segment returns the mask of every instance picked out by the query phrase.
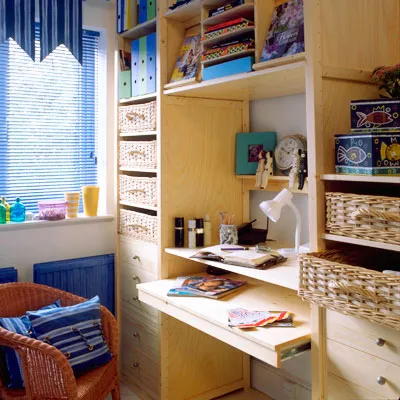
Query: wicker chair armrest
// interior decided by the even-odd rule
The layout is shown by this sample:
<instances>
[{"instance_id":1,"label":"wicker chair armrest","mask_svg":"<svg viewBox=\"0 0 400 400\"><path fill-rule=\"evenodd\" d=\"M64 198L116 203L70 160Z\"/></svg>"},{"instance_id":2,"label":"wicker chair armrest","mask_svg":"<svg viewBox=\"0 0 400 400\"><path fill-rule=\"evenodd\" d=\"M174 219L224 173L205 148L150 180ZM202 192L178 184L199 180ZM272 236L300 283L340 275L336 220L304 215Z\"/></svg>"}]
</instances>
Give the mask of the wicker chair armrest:
<instances>
[{"instance_id":1,"label":"wicker chair armrest","mask_svg":"<svg viewBox=\"0 0 400 400\"><path fill-rule=\"evenodd\" d=\"M101 305L102 323L103 334L106 340L108 346L113 356L117 356L119 351L119 339L117 322L113 314L105 307Z\"/></svg>"},{"instance_id":2,"label":"wicker chair armrest","mask_svg":"<svg viewBox=\"0 0 400 400\"><path fill-rule=\"evenodd\" d=\"M0 345L9 347L15 349L21 357L26 391L28 398L32 399L51 400L64 399L73 400L77 400L77 390L76 381L72 369L64 355L56 348L41 341L23 336L6 330L0 327Z\"/></svg>"}]
</instances>

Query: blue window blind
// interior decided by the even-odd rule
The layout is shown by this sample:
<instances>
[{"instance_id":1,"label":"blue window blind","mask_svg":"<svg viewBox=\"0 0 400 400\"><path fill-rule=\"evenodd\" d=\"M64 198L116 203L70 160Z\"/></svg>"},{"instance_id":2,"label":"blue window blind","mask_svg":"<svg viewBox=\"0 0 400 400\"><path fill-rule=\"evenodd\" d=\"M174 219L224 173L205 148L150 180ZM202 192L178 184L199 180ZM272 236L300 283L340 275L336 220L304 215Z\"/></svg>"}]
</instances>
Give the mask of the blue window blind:
<instances>
[{"instance_id":1,"label":"blue window blind","mask_svg":"<svg viewBox=\"0 0 400 400\"><path fill-rule=\"evenodd\" d=\"M36 26L36 62L33 62L12 39L0 45L0 195L6 196L8 202L13 203L16 197L20 197L28 211L37 212L37 201L43 200L63 199L65 191L80 191L83 185L97 185L98 80L99 66L99 33L85 30L83 34L83 66L78 62L64 46L60 46L42 62L40 63L39 26Z\"/></svg>"}]
</instances>

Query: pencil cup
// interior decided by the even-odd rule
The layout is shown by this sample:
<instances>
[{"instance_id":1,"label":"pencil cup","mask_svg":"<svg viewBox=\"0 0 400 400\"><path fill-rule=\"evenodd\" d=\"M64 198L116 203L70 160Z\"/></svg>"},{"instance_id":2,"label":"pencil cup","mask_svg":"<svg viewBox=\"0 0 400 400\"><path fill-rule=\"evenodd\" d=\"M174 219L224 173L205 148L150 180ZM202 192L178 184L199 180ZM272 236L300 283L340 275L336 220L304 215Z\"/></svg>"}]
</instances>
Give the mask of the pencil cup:
<instances>
[{"instance_id":1,"label":"pencil cup","mask_svg":"<svg viewBox=\"0 0 400 400\"><path fill-rule=\"evenodd\" d=\"M84 210L85 216L92 217L97 216L98 203L99 197L99 187L97 186L83 186L82 189L83 196Z\"/></svg>"},{"instance_id":2,"label":"pencil cup","mask_svg":"<svg viewBox=\"0 0 400 400\"><path fill-rule=\"evenodd\" d=\"M80 192L68 192L64 194L66 203L67 218L77 218L79 206Z\"/></svg>"},{"instance_id":3,"label":"pencil cup","mask_svg":"<svg viewBox=\"0 0 400 400\"><path fill-rule=\"evenodd\" d=\"M220 227L220 244L234 244L234 245L238 244L238 235L237 226L235 225L225 225L221 224Z\"/></svg>"}]
</instances>

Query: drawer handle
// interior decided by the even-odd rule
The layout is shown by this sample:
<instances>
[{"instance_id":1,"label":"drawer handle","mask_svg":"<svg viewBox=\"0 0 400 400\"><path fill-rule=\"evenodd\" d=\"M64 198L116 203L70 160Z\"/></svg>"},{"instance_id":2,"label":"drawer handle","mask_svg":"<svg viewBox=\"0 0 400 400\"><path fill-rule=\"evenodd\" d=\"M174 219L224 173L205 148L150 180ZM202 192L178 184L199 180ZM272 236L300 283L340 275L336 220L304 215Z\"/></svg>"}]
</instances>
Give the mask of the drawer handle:
<instances>
[{"instance_id":1,"label":"drawer handle","mask_svg":"<svg viewBox=\"0 0 400 400\"><path fill-rule=\"evenodd\" d=\"M147 192L143 189L131 189L133 190L129 190L125 193L134 193L139 192L144 194Z\"/></svg>"},{"instance_id":2,"label":"drawer handle","mask_svg":"<svg viewBox=\"0 0 400 400\"><path fill-rule=\"evenodd\" d=\"M330 281L329 284L329 288L334 291L340 293L348 294L349 293L357 294L367 298L371 300L376 304L378 304L384 301L384 299L383 299L375 293L367 289L364 289L358 286L340 282L334 281Z\"/></svg>"},{"instance_id":3,"label":"drawer handle","mask_svg":"<svg viewBox=\"0 0 400 400\"><path fill-rule=\"evenodd\" d=\"M387 382L386 378L385 378L381 376L380 375L377 379L377 383L380 385L385 385L386 381Z\"/></svg>"},{"instance_id":4,"label":"drawer handle","mask_svg":"<svg viewBox=\"0 0 400 400\"><path fill-rule=\"evenodd\" d=\"M381 347L385 345L386 343L387 342L383 339L381 338L377 338L379 339L376 339L376 345Z\"/></svg>"},{"instance_id":5,"label":"drawer handle","mask_svg":"<svg viewBox=\"0 0 400 400\"><path fill-rule=\"evenodd\" d=\"M134 296L131 298L135 301L139 301L139 297L138 296Z\"/></svg>"},{"instance_id":6,"label":"drawer handle","mask_svg":"<svg viewBox=\"0 0 400 400\"><path fill-rule=\"evenodd\" d=\"M130 150L129 155L133 156L136 155L144 156L145 154L144 152L138 151L131 151Z\"/></svg>"},{"instance_id":7,"label":"drawer handle","mask_svg":"<svg viewBox=\"0 0 400 400\"><path fill-rule=\"evenodd\" d=\"M140 282L140 278L139 277L135 275L135 277L134 275L132 279L138 282Z\"/></svg>"},{"instance_id":8,"label":"drawer handle","mask_svg":"<svg viewBox=\"0 0 400 400\"><path fill-rule=\"evenodd\" d=\"M133 333L133 337L136 338L140 338L140 336L138 332L134 332L136 333Z\"/></svg>"},{"instance_id":9,"label":"drawer handle","mask_svg":"<svg viewBox=\"0 0 400 400\"><path fill-rule=\"evenodd\" d=\"M137 260L140 264L141 260L140 257L138 255L134 255L136 256L133 256L133 260Z\"/></svg>"},{"instance_id":10,"label":"drawer handle","mask_svg":"<svg viewBox=\"0 0 400 400\"><path fill-rule=\"evenodd\" d=\"M126 113L126 118L131 121L134 119L140 119L145 120L145 116L146 115L135 112L130 112Z\"/></svg>"},{"instance_id":11,"label":"drawer handle","mask_svg":"<svg viewBox=\"0 0 400 400\"><path fill-rule=\"evenodd\" d=\"M384 220L390 222L400 222L400 216L398 213L386 212L381 211L371 208L366 208L362 207L352 213L351 216L354 219L360 218L365 216L366 217L372 217Z\"/></svg>"},{"instance_id":12,"label":"drawer handle","mask_svg":"<svg viewBox=\"0 0 400 400\"><path fill-rule=\"evenodd\" d=\"M134 364L133 362L133 367L136 368L140 367L139 366L139 363L135 362Z\"/></svg>"},{"instance_id":13,"label":"drawer handle","mask_svg":"<svg viewBox=\"0 0 400 400\"><path fill-rule=\"evenodd\" d=\"M126 226L126 227L130 227L136 229L141 229L147 231L149 230L149 228L143 225L135 224L129 224L127 225Z\"/></svg>"}]
</instances>

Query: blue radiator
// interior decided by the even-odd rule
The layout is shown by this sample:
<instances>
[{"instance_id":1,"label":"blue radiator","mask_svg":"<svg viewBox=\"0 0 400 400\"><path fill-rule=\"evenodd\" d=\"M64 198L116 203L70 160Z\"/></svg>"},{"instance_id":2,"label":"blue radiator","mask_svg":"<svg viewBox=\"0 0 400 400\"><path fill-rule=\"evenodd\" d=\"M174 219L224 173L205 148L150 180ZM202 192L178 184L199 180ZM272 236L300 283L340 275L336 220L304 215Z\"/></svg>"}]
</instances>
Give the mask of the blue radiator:
<instances>
[{"instance_id":1,"label":"blue radiator","mask_svg":"<svg viewBox=\"0 0 400 400\"><path fill-rule=\"evenodd\" d=\"M13 282L17 282L18 280L18 271L13 267L8 267L4 268L1 268L0 271L0 284L5 283Z\"/></svg>"},{"instance_id":2,"label":"blue radiator","mask_svg":"<svg viewBox=\"0 0 400 400\"><path fill-rule=\"evenodd\" d=\"M90 298L98 294L102 304L114 314L115 308L115 276L114 272L115 266L115 259L114 254L105 255L75 259L34 264L34 282L57 288L86 298Z\"/></svg>"}]
</instances>

